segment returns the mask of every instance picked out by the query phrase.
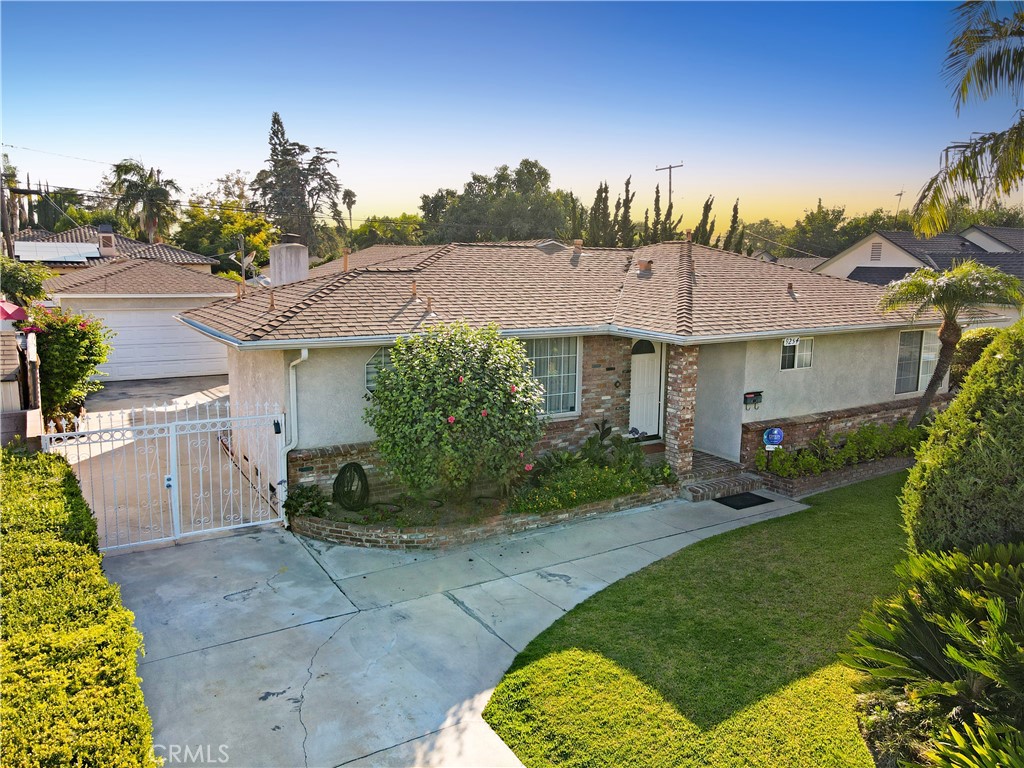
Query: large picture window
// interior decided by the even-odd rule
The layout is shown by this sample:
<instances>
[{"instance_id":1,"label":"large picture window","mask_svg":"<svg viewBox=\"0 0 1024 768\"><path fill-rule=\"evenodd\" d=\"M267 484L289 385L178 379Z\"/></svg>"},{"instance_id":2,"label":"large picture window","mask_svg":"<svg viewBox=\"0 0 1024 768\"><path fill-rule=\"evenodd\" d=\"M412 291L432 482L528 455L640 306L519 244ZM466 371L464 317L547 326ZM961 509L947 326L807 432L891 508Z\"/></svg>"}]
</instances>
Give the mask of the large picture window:
<instances>
[{"instance_id":1,"label":"large picture window","mask_svg":"<svg viewBox=\"0 0 1024 768\"><path fill-rule=\"evenodd\" d=\"M527 355L533 365L533 376L544 386L544 411L547 415L570 414L578 412L578 337L559 337L554 338L526 339L525 343Z\"/></svg>"},{"instance_id":2,"label":"large picture window","mask_svg":"<svg viewBox=\"0 0 1024 768\"><path fill-rule=\"evenodd\" d=\"M922 391L926 388L936 367L940 345L937 333L933 331L901 331L897 368L895 393L899 394Z\"/></svg>"}]
</instances>

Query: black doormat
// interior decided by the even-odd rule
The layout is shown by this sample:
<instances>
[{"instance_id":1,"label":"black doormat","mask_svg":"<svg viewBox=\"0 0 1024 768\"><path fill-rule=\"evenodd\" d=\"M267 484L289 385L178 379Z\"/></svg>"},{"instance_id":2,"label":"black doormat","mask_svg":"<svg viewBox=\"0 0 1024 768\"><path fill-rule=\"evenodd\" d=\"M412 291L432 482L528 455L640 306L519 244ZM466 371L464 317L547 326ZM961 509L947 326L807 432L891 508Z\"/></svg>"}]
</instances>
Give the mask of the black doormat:
<instances>
[{"instance_id":1,"label":"black doormat","mask_svg":"<svg viewBox=\"0 0 1024 768\"><path fill-rule=\"evenodd\" d=\"M723 497L716 499L716 501L735 510L740 510L764 504L771 503L774 499L767 498L754 493L744 492Z\"/></svg>"}]
</instances>

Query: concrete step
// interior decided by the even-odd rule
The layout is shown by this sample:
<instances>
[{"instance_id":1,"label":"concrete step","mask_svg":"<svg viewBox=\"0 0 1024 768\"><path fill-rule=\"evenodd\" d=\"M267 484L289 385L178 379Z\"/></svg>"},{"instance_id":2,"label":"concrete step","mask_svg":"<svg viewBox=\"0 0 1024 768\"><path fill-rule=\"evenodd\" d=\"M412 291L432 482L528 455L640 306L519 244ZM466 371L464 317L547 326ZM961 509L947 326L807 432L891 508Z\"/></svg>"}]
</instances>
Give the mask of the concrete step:
<instances>
[{"instance_id":1,"label":"concrete step","mask_svg":"<svg viewBox=\"0 0 1024 768\"><path fill-rule=\"evenodd\" d=\"M724 477L700 479L700 481L684 484L684 497L691 501L708 501L735 494L754 491L764 487L763 481L756 475L745 473L741 473Z\"/></svg>"}]
</instances>

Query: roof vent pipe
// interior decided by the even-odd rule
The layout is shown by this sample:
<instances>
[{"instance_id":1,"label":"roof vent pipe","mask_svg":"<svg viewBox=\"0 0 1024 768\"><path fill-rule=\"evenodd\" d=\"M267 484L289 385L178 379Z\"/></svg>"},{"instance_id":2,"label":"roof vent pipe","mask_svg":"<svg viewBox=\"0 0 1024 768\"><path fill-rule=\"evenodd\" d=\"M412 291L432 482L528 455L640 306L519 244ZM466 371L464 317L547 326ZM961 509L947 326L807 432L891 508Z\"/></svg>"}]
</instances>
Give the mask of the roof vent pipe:
<instances>
[{"instance_id":1,"label":"roof vent pipe","mask_svg":"<svg viewBox=\"0 0 1024 768\"><path fill-rule=\"evenodd\" d=\"M427 299L426 310L428 314L432 312L432 297L427 296Z\"/></svg>"},{"instance_id":2,"label":"roof vent pipe","mask_svg":"<svg viewBox=\"0 0 1024 768\"><path fill-rule=\"evenodd\" d=\"M686 232L686 241L688 242L692 242L692 236L693 230L691 229L687 229Z\"/></svg>"},{"instance_id":3,"label":"roof vent pipe","mask_svg":"<svg viewBox=\"0 0 1024 768\"><path fill-rule=\"evenodd\" d=\"M343 271L348 273L349 269L349 261L350 249L346 247L342 249L343 265Z\"/></svg>"},{"instance_id":4,"label":"roof vent pipe","mask_svg":"<svg viewBox=\"0 0 1024 768\"><path fill-rule=\"evenodd\" d=\"M417 287L416 280L412 280L411 287L411 295L413 299L417 299Z\"/></svg>"},{"instance_id":5,"label":"roof vent pipe","mask_svg":"<svg viewBox=\"0 0 1024 768\"><path fill-rule=\"evenodd\" d=\"M573 255L578 256L582 254L583 250L583 239L575 239L573 242Z\"/></svg>"}]
</instances>

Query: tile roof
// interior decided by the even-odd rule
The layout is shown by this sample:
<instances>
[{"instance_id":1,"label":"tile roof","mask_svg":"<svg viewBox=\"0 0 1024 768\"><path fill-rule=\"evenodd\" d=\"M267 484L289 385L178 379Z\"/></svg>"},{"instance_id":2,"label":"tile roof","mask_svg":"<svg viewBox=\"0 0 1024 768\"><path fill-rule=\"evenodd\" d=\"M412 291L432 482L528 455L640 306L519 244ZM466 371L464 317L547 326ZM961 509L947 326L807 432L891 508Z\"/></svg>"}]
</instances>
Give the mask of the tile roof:
<instances>
[{"instance_id":1,"label":"tile roof","mask_svg":"<svg viewBox=\"0 0 1024 768\"><path fill-rule=\"evenodd\" d=\"M31 242L32 241L42 240L52 236L54 233L44 229L30 228L26 228L16 232L14 238L15 240Z\"/></svg>"},{"instance_id":2,"label":"tile roof","mask_svg":"<svg viewBox=\"0 0 1024 768\"><path fill-rule=\"evenodd\" d=\"M443 247L438 245L418 245L414 246L396 245L386 245L382 244L363 249L350 254L348 261L350 270L390 263L394 266L405 265L415 266L426 256L431 254ZM338 258L319 265L310 269L310 277L314 277L337 274L343 272L344 258Z\"/></svg>"},{"instance_id":3,"label":"tile roof","mask_svg":"<svg viewBox=\"0 0 1024 768\"><path fill-rule=\"evenodd\" d=\"M965 255L959 252L945 253L935 252L931 253L930 257L937 269L942 270L950 269L957 263L969 258L981 264L999 269L1008 274L1024 279L1024 253L1012 251L1000 253L984 252Z\"/></svg>"},{"instance_id":4,"label":"tile roof","mask_svg":"<svg viewBox=\"0 0 1024 768\"><path fill-rule=\"evenodd\" d=\"M132 259L128 258L88 267L48 279L44 283L44 289L51 295L141 295L235 295L239 283L172 263L143 258Z\"/></svg>"},{"instance_id":5,"label":"tile roof","mask_svg":"<svg viewBox=\"0 0 1024 768\"><path fill-rule=\"evenodd\" d=\"M959 235L949 234L940 234L930 238L924 239L917 238L912 232L900 231L888 231L878 230L877 233L904 250L931 266L928 260L929 255L934 251L943 252L958 252L965 257L972 254L985 253L984 249Z\"/></svg>"},{"instance_id":6,"label":"tile roof","mask_svg":"<svg viewBox=\"0 0 1024 768\"><path fill-rule=\"evenodd\" d=\"M1024 228L981 226L975 226L974 228L1000 241L1010 249L1020 252L1024 252Z\"/></svg>"},{"instance_id":7,"label":"tile roof","mask_svg":"<svg viewBox=\"0 0 1024 768\"><path fill-rule=\"evenodd\" d=\"M789 266L809 271L828 260L826 257L808 256L788 256L786 257L780 257L771 262L785 266Z\"/></svg>"},{"instance_id":8,"label":"tile roof","mask_svg":"<svg viewBox=\"0 0 1024 768\"><path fill-rule=\"evenodd\" d=\"M181 318L243 342L299 342L306 340L398 335L414 332L435 321L467 320L472 326L492 322L516 332L557 328L636 331L695 338L832 328L907 324L907 316L877 312L880 288L697 245L675 242L634 249L586 248L581 256L574 256L571 248L552 256L533 246L509 244L450 244L420 256L417 264L385 262L344 273L320 274L303 281L271 289L252 291L242 299L221 301L183 313ZM639 273L636 260L653 260L653 269Z\"/></svg>"},{"instance_id":9,"label":"tile roof","mask_svg":"<svg viewBox=\"0 0 1024 768\"><path fill-rule=\"evenodd\" d=\"M149 244L115 233L114 237L118 253L117 257L100 257L89 261L99 265L124 258L143 259L151 259L178 264L205 264L214 265L218 263L217 259L188 251L165 243ZM45 236L34 236L18 239L30 239L41 242L85 243L99 243L99 229L93 225L85 225L58 233L49 233Z\"/></svg>"},{"instance_id":10,"label":"tile roof","mask_svg":"<svg viewBox=\"0 0 1024 768\"><path fill-rule=\"evenodd\" d=\"M883 286L902 278L917 268L905 266L899 267L884 267L858 266L848 275L849 279L874 285Z\"/></svg>"}]
</instances>

